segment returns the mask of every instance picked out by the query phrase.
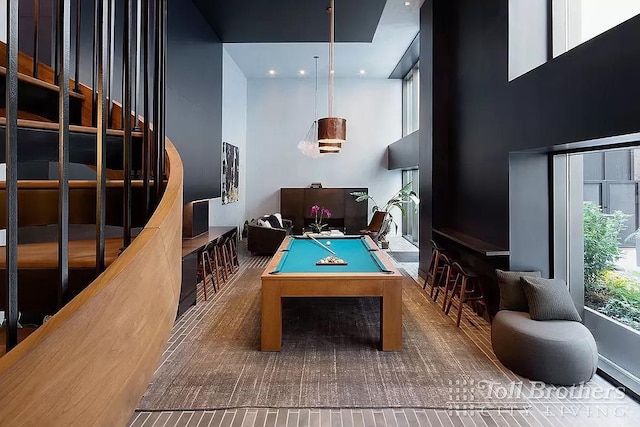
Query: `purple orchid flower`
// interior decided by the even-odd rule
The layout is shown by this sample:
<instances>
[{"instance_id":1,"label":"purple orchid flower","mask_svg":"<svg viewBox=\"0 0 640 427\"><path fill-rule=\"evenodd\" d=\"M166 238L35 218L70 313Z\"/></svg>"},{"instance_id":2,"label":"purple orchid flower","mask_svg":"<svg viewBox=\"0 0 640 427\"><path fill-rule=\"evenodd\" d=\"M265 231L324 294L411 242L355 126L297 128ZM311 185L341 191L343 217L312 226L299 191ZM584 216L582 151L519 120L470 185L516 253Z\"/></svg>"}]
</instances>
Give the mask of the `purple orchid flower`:
<instances>
[{"instance_id":1,"label":"purple orchid flower","mask_svg":"<svg viewBox=\"0 0 640 427\"><path fill-rule=\"evenodd\" d=\"M327 218L331 218L331 212L327 209L323 208L322 211L323 214L326 215Z\"/></svg>"},{"instance_id":2,"label":"purple orchid flower","mask_svg":"<svg viewBox=\"0 0 640 427\"><path fill-rule=\"evenodd\" d=\"M315 205L311 207L311 215L316 215L320 209L321 208L317 205Z\"/></svg>"}]
</instances>

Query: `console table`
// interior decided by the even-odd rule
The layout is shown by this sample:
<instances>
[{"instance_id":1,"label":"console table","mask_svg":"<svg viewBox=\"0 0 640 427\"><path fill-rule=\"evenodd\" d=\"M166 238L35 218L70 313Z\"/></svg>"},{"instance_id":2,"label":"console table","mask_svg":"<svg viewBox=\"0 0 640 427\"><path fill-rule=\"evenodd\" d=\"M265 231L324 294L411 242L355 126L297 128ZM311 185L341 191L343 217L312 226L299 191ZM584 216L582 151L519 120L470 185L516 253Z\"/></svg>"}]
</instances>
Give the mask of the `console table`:
<instances>
[{"instance_id":1,"label":"console table","mask_svg":"<svg viewBox=\"0 0 640 427\"><path fill-rule=\"evenodd\" d=\"M197 277L199 257L201 252L209 243L213 242L217 243L237 232L237 226L216 226L209 227L208 231L192 238L183 238L182 243L182 284L177 316L179 316L196 303L198 277Z\"/></svg>"},{"instance_id":2,"label":"console table","mask_svg":"<svg viewBox=\"0 0 640 427\"><path fill-rule=\"evenodd\" d=\"M280 210L283 217L292 221L294 234L301 234L304 228L313 222L314 218L309 211L314 204L327 209L332 213L331 219L323 220L330 228L344 228L347 234L359 234L359 230L366 228L368 216L368 202L355 202L355 197L350 195L351 192L360 191L368 192L368 188L322 188L318 189L308 188L281 188Z\"/></svg>"}]
</instances>

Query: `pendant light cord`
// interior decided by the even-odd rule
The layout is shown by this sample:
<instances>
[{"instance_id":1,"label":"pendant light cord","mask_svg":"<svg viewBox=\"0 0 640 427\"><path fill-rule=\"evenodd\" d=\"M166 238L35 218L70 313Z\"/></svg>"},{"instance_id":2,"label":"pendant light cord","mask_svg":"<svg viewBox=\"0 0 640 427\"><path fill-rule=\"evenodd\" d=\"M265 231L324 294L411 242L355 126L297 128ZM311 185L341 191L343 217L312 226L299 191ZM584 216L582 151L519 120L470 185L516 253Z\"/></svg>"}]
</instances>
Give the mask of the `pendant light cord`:
<instances>
[{"instance_id":1,"label":"pendant light cord","mask_svg":"<svg viewBox=\"0 0 640 427\"><path fill-rule=\"evenodd\" d=\"M334 64L335 34L335 0L331 0L330 7L330 34L329 57L329 117L333 117L334 93L334 79L335 73Z\"/></svg>"},{"instance_id":2,"label":"pendant light cord","mask_svg":"<svg viewBox=\"0 0 640 427\"><path fill-rule=\"evenodd\" d=\"M319 58L318 56L314 56L315 62L315 97L314 124L318 125L317 124L318 120L318 62Z\"/></svg>"}]
</instances>

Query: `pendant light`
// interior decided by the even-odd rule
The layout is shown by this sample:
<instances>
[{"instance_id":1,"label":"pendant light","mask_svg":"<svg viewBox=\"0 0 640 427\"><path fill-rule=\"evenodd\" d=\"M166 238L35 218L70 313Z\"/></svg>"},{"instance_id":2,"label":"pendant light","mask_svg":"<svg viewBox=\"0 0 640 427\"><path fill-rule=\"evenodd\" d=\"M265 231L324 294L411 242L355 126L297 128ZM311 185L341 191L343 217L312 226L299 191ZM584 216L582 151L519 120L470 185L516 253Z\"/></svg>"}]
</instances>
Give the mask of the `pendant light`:
<instances>
[{"instance_id":1,"label":"pendant light","mask_svg":"<svg viewBox=\"0 0 640 427\"><path fill-rule=\"evenodd\" d=\"M339 153L342 147L342 143L346 141L346 119L342 118L333 117L334 92L335 72L335 0L331 0L329 9L330 19L329 67L329 83L328 96L329 116L318 120L318 141L320 153Z\"/></svg>"}]
</instances>

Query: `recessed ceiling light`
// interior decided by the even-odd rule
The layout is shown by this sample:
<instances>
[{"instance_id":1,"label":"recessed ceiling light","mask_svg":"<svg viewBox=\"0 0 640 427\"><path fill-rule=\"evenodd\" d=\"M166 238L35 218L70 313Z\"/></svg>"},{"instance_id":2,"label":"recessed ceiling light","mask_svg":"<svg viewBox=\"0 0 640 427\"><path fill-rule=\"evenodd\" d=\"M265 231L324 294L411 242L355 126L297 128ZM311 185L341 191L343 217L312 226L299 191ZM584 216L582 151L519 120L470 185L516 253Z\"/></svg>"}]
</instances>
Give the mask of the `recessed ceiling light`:
<instances>
[{"instance_id":1,"label":"recessed ceiling light","mask_svg":"<svg viewBox=\"0 0 640 427\"><path fill-rule=\"evenodd\" d=\"M272 69L273 70L269 70L269 75L274 76L276 73L276 71Z\"/></svg>"},{"instance_id":2,"label":"recessed ceiling light","mask_svg":"<svg viewBox=\"0 0 640 427\"><path fill-rule=\"evenodd\" d=\"M360 69L359 71L359 75L361 75L361 76L366 74L366 70L364 69Z\"/></svg>"},{"instance_id":3,"label":"recessed ceiling light","mask_svg":"<svg viewBox=\"0 0 640 427\"><path fill-rule=\"evenodd\" d=\"M405 1L404 4L406 6L410 6L411 4L411 2L409 1Z\"/></svg>"},{"instance_id":4,"label":"recessed ceiling light","mask_svg":"<svg viewBox=\"0 0 640 427\"><path fill-rule=\"evenodd\" d=\"M300 70L299 73L300 76L302 76L306 75L306 71L304 70Z\"/></svg>"}]
</instances>

